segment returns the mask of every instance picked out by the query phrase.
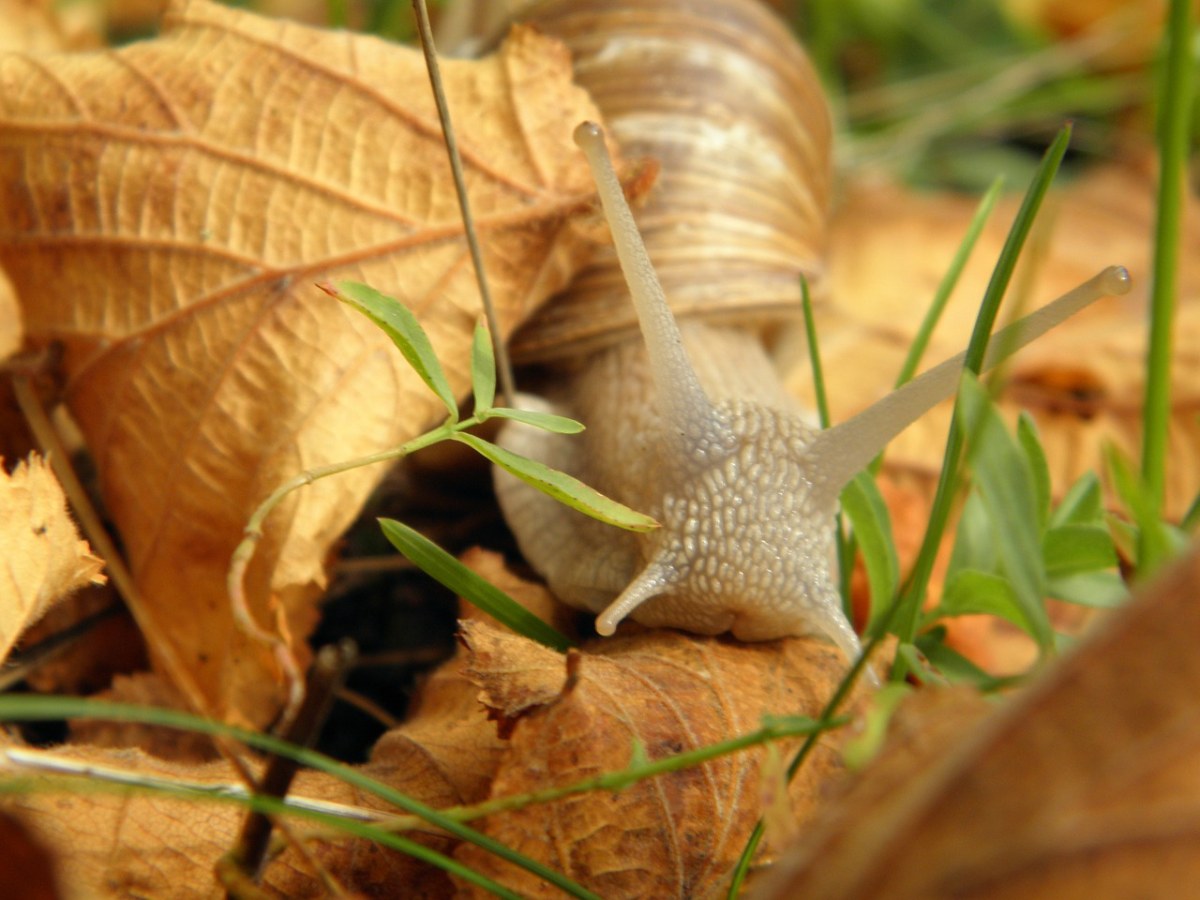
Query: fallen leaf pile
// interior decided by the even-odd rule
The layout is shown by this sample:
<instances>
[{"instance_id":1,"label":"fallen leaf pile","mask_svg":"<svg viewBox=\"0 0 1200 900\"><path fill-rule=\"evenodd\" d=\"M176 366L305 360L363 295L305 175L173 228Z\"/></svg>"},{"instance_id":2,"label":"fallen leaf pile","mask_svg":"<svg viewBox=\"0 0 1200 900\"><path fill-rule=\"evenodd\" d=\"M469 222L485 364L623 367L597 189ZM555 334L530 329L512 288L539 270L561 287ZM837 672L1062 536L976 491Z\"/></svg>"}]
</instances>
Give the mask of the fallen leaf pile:
<instances>
[{"instance_id":1,"label":"fallen leaf pile","mask_svg":"<svg viewBox=\"0 0 1200 900\"><path fill-rule=\"evenodd\" d=\"M108 52L50 57L14 54L0 62L0 258L16 288L28 341L35 347L55 340L65 346L65 397L97 464L101 488L159 643L151 652L179 657L215 713L262 725L280 702L279 675L268 653L233 627L224 583L229 558L252 511L277 485L306 469L394 446L433 423L438 404L377 328L314 289L315 280L351 277L399 297L421 316L455 389L462 392L479 300L421 53L375 39L285 24L196 0L174 6L160 38ZM567 222L590 197L590 180L569 136L573 124L597 113L570 78L569 60L555 43L518 30L494 58L445 64L449 102L460 114L459 136L492 289L505 329L561 284L589 245ZM315 618L312 603L324 582L324 557L382 473L375 467L325 481L297 494L272 516L249 578L252 609L265 625L282 606L298 654Z\"/></svg>"},{"instance_id":2,"label":"fallen leaf pile","mask_svg":"<svg viewBox=\"0 0 1200 900\"><path fill-rule=\"evenodd\" d=\"M464 650L427 680L406 723L383 737L361 771L434 807L445 808L572 783L629 765L635 744L652 760L754 731L765 714L782 710L814 716L834 688L841 667L836 649L814 638L748 644L663 630L589 643L573 660L498 628L477 615L464 622ZM491 816L472 825L606 897L718 896L770 792L782 793L780 759L787 759L797 743L783 741L774 756L756 748L634 785L617 795L588 793ZM80 890L107 884L107 896L212 897L211 871L236 838L240 809L188 799L84 793L59 794L32 792L11 801L37 837L59 849L64 883ZM441 872L363 841L317 842L319 861L344 885L380 897L405 884L407 896L448 896L449 886ZM236 781L227 764L173 764L139 752L69 748L54 755L85 764L195 784L228 784ZM841 772L835 737L829 737L788 790L791 819L799 824L812 817L825 786ZM309 771L297 781L290 796L377 810L381 804L335 778ZM265 883L287 897L320 895L314 874L291 850L266 869ZM465 844L456 853L464 862L526 896L545 889L537 879ZM453 848L448 838L420 837L445 853ZM480 561L490 577L498 573L495 557ZM778 852L778 841L769 837L765 859Z\"/></svg>"}]
</instances>

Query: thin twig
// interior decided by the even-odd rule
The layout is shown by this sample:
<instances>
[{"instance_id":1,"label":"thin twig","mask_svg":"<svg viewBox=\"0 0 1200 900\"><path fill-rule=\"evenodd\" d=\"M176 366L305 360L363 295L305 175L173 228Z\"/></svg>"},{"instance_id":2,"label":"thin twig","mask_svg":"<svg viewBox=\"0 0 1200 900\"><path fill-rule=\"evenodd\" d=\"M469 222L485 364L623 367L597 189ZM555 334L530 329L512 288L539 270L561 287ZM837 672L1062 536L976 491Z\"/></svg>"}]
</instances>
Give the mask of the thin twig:
<instances>
[{"instance_id":1,"label":"thin twig","mask_svg":"<svg viewBox=\"0 0 1200 900\"><path fill-rule=\"evenodd\" d=\"M319 651L311 667L304 702L282 737L293 745L308 748L314 744L327 717L337 692L340 688L353 661L356 651L353 642L347 640L335 645L328 645ZM255 883L259 878L274 825L273 817L258 811L250 811L245 819L233 856L245 874ZM299 766L295 759L272 754L268 760L256 791L259 795L282 799L286 797Z\"/></svg>"},{"instance_id":2,"label":"thin twig","mask_svg":"<svg viewBox=\"0 0 1200 900\"><path fill-rule=\"evenodd\" d=\"M425 0L413 0L419 35L443 132L445 146L449 157L467 242L474 267L483 306L492 341L504 406L514 407L515 384L509 359L490 292L481 251L467 194L461 159L444 89Z\"/></svg>"},{"instance_id":3,"label":"thin twig","mask_svg":"<svg viewBox=\"0 0 1200 900\"><path fill-rule=\"evenodd\" d=\"M24 416L57 477L91 546L105 561L106 572L134 619L145 641L161 664L169 680L195 713L212 721L219 721L207 698L176 653L175 646L161 629L137 588L132 575L95 510L71 463L70 458L44 408L28 374L18 374L13 377L14 393ZM213 735L213 742L219 754L229 763L239 780L252 792L258 783L244 758L245 750L237 741L222 735ZM280 828L285 837L319 872L324 871L296 839L289 828Z\"/></svg>"},{"instance_id":4,"label":"thin twig","mask_svg":"<svg viewBox=\"0 0 1200 900\"><path fill-rule=\"evenodd\" d=\"M245 577L259 542L263 538L265 521L276 505L292 492L327 477L379 462L398 460L445 437L449 432L446 426L433 430L401 446L354 459L306 470L278 487L255 510L245 527L243 539L233 553L227 575L227 587L234 621L245 634L271 648L274 657L280 666L287 685L288 699L282 719L290 722L303 703L304 681L297 660L282 630L285 624L281 610L276 625L281 631L273 632L262 628L255 620L246 597ZM464 427L477 422L477 417L455 424Z\"/></svg>"},{"instance_id":5,"label":"thin twig","mask_svg":"<svg viewBox=\"0 0 1200 900\"><path fill-rule=\"evenodd\" d=\"M23 414L60 483L87 539L95 550L105 561L106 571L118 593L133 616L145 640L162 664L169 679L196 712L205 717L215 718L206 698L176 653L174 645L160 629L154 616L142 599L133 577L95 510L87 493L71 465L69 455L62 443L28 375L16 374L12 381L16 398ZM241 772L250 784L254 783L251 774L243 767Z\"/></svg>"}]
</instances>

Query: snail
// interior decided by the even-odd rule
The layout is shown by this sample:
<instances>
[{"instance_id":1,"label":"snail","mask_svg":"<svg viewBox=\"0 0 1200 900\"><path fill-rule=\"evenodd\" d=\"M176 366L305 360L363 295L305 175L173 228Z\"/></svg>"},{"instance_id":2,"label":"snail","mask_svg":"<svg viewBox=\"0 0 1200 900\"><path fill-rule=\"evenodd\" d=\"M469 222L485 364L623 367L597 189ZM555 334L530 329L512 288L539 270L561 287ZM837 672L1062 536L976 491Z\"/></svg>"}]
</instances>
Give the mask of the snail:
<instances>
[{"instance_id":1,"label":"snail","mask_svg":"<svg viewBox=\"0 0 1200 900\"><path fill-rule=\"evenodd\" d=\"M829 119L815 74L786 26L754 0L581 0L538 4L528 18L539 28L566 41L575 56L577 81L589 89L625 152L658 158L661 180L641 216L644 245L595 124L581 124L575 136L592 167L616 252L602 254L560 299L513 340L518 356L557 354L558 360L542 397L523 396L523 405L573 416L588 425L584 435L563 438L509 422L499 440L508 448L562 469L660 521L662 528L646 534L622 533L560 505L501 471L495 474L500 505L525 557L564 603L597 613L596 631L610 636L622 620L753 641L819 633L853 659L861 650L836 588L835 517L840 491L898 432L957 388L964 355L946 361L843 424L821 432L782 386L762 337L799 312L799 276L819 284L829 169ZM991 345L1008 354L1099 296L1126 290L1128 274L1112 268L995 337ZM579 339L565 339L574 320Z\"/></svg>"}]
</instances>

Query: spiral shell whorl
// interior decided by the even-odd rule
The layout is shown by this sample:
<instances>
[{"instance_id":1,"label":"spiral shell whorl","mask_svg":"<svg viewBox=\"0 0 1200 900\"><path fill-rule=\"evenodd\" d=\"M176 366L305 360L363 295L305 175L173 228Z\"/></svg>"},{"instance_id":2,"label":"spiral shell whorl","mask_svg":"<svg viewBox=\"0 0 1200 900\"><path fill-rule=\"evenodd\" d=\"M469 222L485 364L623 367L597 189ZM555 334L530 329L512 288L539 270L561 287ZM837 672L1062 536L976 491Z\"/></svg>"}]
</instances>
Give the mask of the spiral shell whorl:
<instances>
[{"instance_id":1,"label":"spiral shell whorl","mask_svg":"<svg viewBox=\"0 0 1200 900\"><path fill-rule=\"evenodd\" d=\"M638 214L639 226L676 317L766 325L799 313L798 275L803 272L812 283L820 283L830 177L830 120L817 76L784 23L755 0L644 0L635 5L617 6L609 0L554 0L534 5L526 20L567 43L574 57L577 82L589 90L628 157L651 157L661 164L660 178ZM637 332L623 280L611 250L602 250L565 295L534 317L514 339L514 354L526 358L552 358L603 345Z\"/></svg>"}]
</instances>

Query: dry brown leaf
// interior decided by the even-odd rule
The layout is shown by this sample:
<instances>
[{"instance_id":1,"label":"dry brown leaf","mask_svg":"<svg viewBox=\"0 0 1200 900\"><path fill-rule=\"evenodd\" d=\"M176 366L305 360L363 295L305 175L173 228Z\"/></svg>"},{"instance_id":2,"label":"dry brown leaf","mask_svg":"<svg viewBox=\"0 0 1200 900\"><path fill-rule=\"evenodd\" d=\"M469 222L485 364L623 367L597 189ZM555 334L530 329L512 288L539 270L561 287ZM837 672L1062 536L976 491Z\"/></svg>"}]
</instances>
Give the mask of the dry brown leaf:
<instances>
[{"instance_id":1,"label":"dry brown leaf","mask_svg":"<svg viewBox=\"0 0 1200 900\"><path fill-rule=\"evenodd\" d=\"M942 731L940 760L931 763L929 752L912 754L900 772L886 752L800 846L793 850L758 898L973 898L1039 900L1106 897L1178 897L1200 884L1200 660L1194 645L1200 630L1200 551L1195 550L1098 627L1084 644L1033 685L958 740Z\"/></svg>"},{"instance_id":2,"label":"dry brown leaf","mask_svg":"<svg viewBox=\"0 0 1200 900\"><path fill-rule=\"evenodd\" d=\"M56 58L10 57L0 67L0 255L21 295L30 340L65 343L68 401L98 464L104 496L125 542L132 571L154 618L219 712L261 723L274 712L280 695L273 661L232 626L224 584L227 562L251 511L275 486L306 468L371 452L408 439L438 417L437 404L378 329L311 287L318 278L354 278L396 295L420 314L456 390L467 388L470 336L479 304L421 54L368 37L320 31L193 0L174 6L162 37L107 53ZM492 59L444 65L491 284L506 328L566 279L585 244L567 220L591 195L590 180L569 136L574 123L597 113L570 80L569 60L558 44L522 29ZM312 627L311 598L324 582L323 558L381 473L360 470L299 492L273 516L248 580L255 614L269 623L268 600L282 604L296 639Z\"/></svg>"},{"instance_id":3,"label":"dry brown leaf","mask_svg":"<svg viewBox=\"0 0 1200 900\"><path fill-rule=\"evenodd\" d=\"M400 727L387 732L376 744L371 757L373 770L376 776L389 782L421 785L420 795L439 808L478 803L486 798L505 746L497 736L495 725L489 722L476 685L466 673L467 655L461 650L458 655L427 676L410 705L408 720Z\"/></svg>"},{"instance_id":4,"label":"dry brown leaf","mask_svg":"<svg viewBox=\"0 0 1200 900\"><path fill-rule=\"evenodd\" d=\"M1101 470L1101 445L1111 441L1128 453L1140 445L1146 311L1154 205L1152 176L1139 168L1114 166L1097 170L1050 198L1010 294L1020 295L1023 306L1034 309L1093 275L1105 264L1124 263L1133 275L1134 291L1124 298L1103 301L1022 351L1011 364L1002 408L1012 420L1019 405L1034 412L1046 449L1056 492L1087 470ZM834 221L831 255L831 310L818 325L833 419L843 420L888 392L935 289L965 231L977 201L955 195L925 195L872 183L853 189ZM1200 426L1194 413L1200 402L1200 253L1181 254L1169 448L1167 513L1179 517L1200 489ZM974 252L925 357L923 369L964 348L981 297L1014 212L1017 197L1000 203ZM888 467L921 474L932 483L941 461L951 406L947 402L901 435L888 449ZM1183 246L1195 249L1200 231L1200 203L1190 204ZM789 383L802 396L812 396L808 366L797 366Z\"/></svg>"},{"instance_id":5,"label":"dry brown leaf","mask_svg":"<svg viewBox=\"0 0 1200 900\"><path fill-rule=\"evenodd\" d=\"M0 661L6 657L23 631L44 614L48 607L67 594L89 583L103 583L103 561L92 555L86 541L81 540L68 513L62 490L45 460L35 453L19 464L10 476L6 473L0 460L0 569Z\"/></svg>"},{"instance_id":6,"label":"dry brown leaf","mask_svg":"<svg viewBox=\"0 0 1200 900\"><path fill-rule=\"evenodd\" d=\"M21 641L23 648L32 651L42 641L47 648L55 646L54 642L77 629L86 630L86 637L70 642L46 656L37 655L35 664L24 673L27 686L36 693L89 696L110 686L116 675L144 671L147 665L145 645L135 623L121 604L119 596L110 583L103 587L81 590L55 605L25 633Z\"/></svg>"},{"instance_id":7,"label":"dry brown leaf","mask_svg":"<svg viewBox=\"0 0 1200 900\"><path fill-rule=\"evenodd\" d=\"M467 623L463 636L475 654L471 672L485 687L485 701L509 716L520 715L491 793L496 798L569 783L629 765L635 740L651 760L753 731L766 713L815 714L832 693L842 662L835 649L819 640L798 639L748 644L663 630L593 642L569 663L556 653L483 624ZM719 894L763 807L762 749L721 758L699 767L641 783L618 794L592 793L495 815L483 822L481 829L511 847L558 870L604 897L701 897ZM823 743L791 788L793 815L802 821L813 812L822 788L841 771L833 738ZM464 862L526 896L548 896L549 888L476 848L463 845L457 855ZM785 760L797 744L791 742L778 748Z\"/></svg>"},{"instance_id":8,"label":"dry brown leaf","mask_svg":"<svg viewBox=\"0 0 1200 900\"><path fill-rule=\"evenodd\" d=\"M138 749L162 760L186 763L210 762L217 754L211 740L205 735L143 724L97 719L83 719L70 721L71 743L119 749ZM130 675L116 675L110 686L95 695L95 699L144 707L173 708L186 707L186 702L169 682L154 672L140 672Z\"/></svg>"},{"instance_id":9,"label":"dry brown leaf","mask_svg":"<svg viewBox=\"0 0 1200 900\"><path fill-rule=\"evenodd\" d=\"M222 897L212 875L214 864L234 845L241 816L240 809L152 796L125 797L92 793L30 793L13 798L11 806L31 816L39 834L60 851L66 883L78 898L125 897L141 892L156 898ZM438 809L484 801L504 748L478 699L478 687L464 675L465 650L430 674L411 701L409 721L383 736L360 771ZM361 840L322 840L310 845L322 864L342 883L369 896L447 897L452 890L444 874L401 854ZM92 764L192 782L230 784L237 781L226 763L173 763L137 750L73 746L61 751L62 755ZM274 895L290 898L324 896L319 882L292 850L271 862L263 879ZM301 771L290 796L383 810L385 804L319 772ZM119 685L121 698L145 701L148 688L140 679ZM446 853L452 848L449 838L424 835L419 840ZM171 752L170 729L157 730L155 750ZM94 722L90 734L133 726ZM190 740L193 736L174 731L176 742Z\"/></svg>"},{"instance_id":10,"label":"dry brown leaf","mask_svg":"<svg viewBox=\"0 0 1200 900\"><path fill-rule=\"evenodd\" d=\"M20 317L20 312L12 285L4 271L0 268L0 361L17 352L21 347L24 335Z\"/></svg>"},{"instance_id":11,"label":"dry brown leaf","mask_svg":"<svg viewBox=\"0 0 1200 900\"><path fill-rule=\"evenodd\" d=\"M214 876L214 866L235 844L244 811L238 806L150 794L130 795L59 787L53 790L32 790L5 802L23 815L35 837L56 849L65 896L85 900L104 898L153 897L157 900L190 900L225 896ZM411 896L448 896L448 881L441 873L402 854L360 841L317 842L314 850L324 865L349 887L380 897L399 886L412 887ZM172 764L135 750L119 751L75 746L52 755L99 769L113 769L151 779L215 786L237 784L230 767L222 762L198 765ZM265 870L263 881L271 896L290 898L327 896L307 865L292 851L286 851ZM300 772L290 796L377 810L382 804L341 781L321 773ZM417 839L447 852L449 839L417 835ZM419 786L400 784L395 786L420 799ZM306 827L301 820L294 820L302 832Z\"/></svg>"},{"instance_id":12,"label":"dry brown leaf","mask_svg":"<svg viewBox=\"0 0 1200 900\"><path fill-rule=\"evenodd\" d=\"M0 52L48 52L66 49L67 43L64 32L53 5L45 0L0 0Z\"/></svg>"},{"instance_id":13,"label":"dry brown leaf","mask_svg":"<svg viewBox=\"0 0 1200 900\"><path fill-rule=\"evenodd\" d=\"M8 814L0 814L0 883L4 888L6 900L58 900L62 896L58 889L53 858L46 848L30 837L29 830L18 820Z\"/></svg>"}]
</instances>

